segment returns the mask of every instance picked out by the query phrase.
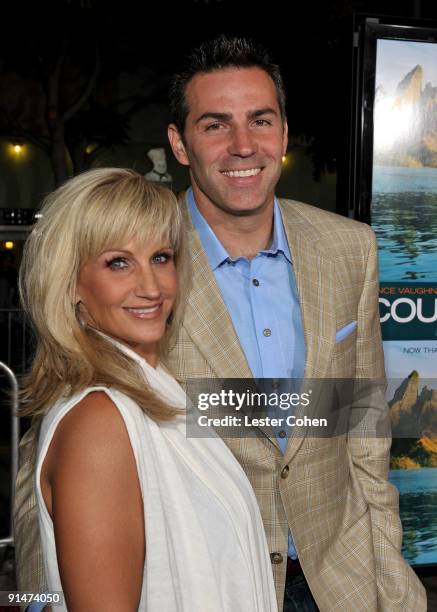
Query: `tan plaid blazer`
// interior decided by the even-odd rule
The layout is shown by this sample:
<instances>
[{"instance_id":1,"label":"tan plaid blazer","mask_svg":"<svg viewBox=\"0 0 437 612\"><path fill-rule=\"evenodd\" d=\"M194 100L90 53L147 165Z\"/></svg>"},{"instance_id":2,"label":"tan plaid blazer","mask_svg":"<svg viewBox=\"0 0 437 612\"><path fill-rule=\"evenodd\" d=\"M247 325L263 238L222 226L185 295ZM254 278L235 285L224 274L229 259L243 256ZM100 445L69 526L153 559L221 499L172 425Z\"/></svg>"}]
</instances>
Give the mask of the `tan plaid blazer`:
<instances>
[{"instance_id":1,"label":"tan plaid blazer","mask_svg":"<svg viewBox=\"0 0 437 612\"><path fill-rule=\"evenodd\" d=\"M283 605L287 552L287 534L290 527L300 561L312 592L321 611L370 612L374 611L419 612L426 610L425 588L400 554L402 531L399 516L397 490L387 482L390 443L389 437L371 437L366 430L368 424L364 420L362 436L341 435L331 438L317 438L293 434L283 457L271 429L254 428L254 437L225 439L250 479L260 506L272 560L279 610ZM298 202L285 200L280 203L299 293L307 351L305 373L306 378L382 378L384 374L378 307L377 248L373 233L368 226ZM188 218L188 237L191 256L191 286L188 294L183 324L167 365L182 382L189 378L250 378L251 373L197 234ZM44 580L32 482L32 463L28 456L33 445L31 432L23 442L15 508L15 533L18 583L20 589L38 591L44 586ZM357 329L337 343L336 331L356 320ZM377 414L388 417L383 396L370 399Z\"/></svg>"}]
</instances>

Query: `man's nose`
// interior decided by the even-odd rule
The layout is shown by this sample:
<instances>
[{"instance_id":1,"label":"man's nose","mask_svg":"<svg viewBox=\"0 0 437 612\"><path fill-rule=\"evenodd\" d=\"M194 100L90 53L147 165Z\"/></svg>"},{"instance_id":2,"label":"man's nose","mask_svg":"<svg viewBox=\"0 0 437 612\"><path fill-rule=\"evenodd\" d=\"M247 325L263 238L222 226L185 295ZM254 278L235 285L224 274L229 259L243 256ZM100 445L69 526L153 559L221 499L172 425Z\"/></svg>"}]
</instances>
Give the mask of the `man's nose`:
<instances>
[{"instance_id":1,"label":"man's nose","mask_svg":"<svg viewBox=\"0 0 437 612\"><path fill-rule=\"evenodd\" d=\"M231 140L229 146L229 154L241 157L249 157L257 152L258 148L257 142L255 137L248 126L235 126L231 133Z\"/></svg>"},{"instance_id":2,"label":"man's nose","mask_svg":"<svg viewBox=\"0 0 437 612\"><path fill-rule=\"evenodd\" d=\"M161 289L159 281L152 266L148 266L147 268L139 270L136 279L135 294L139 297L143 297L152 300L158 299L161 295Z\"/></svg>"}]
</instances>

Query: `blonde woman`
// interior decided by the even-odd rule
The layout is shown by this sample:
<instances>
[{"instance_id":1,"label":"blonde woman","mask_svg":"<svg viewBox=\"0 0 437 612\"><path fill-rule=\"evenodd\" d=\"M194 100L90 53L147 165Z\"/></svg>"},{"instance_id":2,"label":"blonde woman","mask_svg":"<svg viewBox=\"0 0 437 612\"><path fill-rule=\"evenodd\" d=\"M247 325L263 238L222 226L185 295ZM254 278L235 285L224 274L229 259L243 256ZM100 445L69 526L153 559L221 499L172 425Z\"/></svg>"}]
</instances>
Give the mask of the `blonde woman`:
<instances>
[{"instance_id":1,"label":"blonde woman","mask_svg":"<svg viewBox=\"0 0 437 612\"><path fill-rule=\"evenodd\" d=\"M116 611L187 612L266 611L277 610L270 563L262 524L256 501L246 476L229 450L219 438L187 438L185 430L185 394L174 378L160 364L160 358L180 321L181 307L177 285L184 284L184 230L180 210L171 191L147 182L132 170L100 169L81 174L54 192L44 204L41 216L26 244L20 279L23 303L35 327L38 341L35 359L23 391L23 415L31 416L40 433L36 461L35 488L47 589L64 591L65 609L71 612Z\"/></svg>"}]
</instances>

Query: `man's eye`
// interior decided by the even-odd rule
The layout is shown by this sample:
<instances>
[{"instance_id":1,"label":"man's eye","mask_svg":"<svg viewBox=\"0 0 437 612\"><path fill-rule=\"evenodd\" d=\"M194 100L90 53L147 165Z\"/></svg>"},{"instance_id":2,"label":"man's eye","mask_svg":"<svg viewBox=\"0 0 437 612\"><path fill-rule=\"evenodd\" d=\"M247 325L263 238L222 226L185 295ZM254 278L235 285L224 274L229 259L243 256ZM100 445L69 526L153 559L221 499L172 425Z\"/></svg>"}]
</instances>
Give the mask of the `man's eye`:
<instances>
[{"instance_id":1,"label":"man's eye","mask_svg":"<svg viewBox=\"0 0 437 612\"><path fill-rule=\"evenodd\" d=\"M259 126L270 125L271 125L271 122L265 119L259 119L255 120L255 125Z\"/></svg>"},{"instance_id":2,"label":"man's eye","mask_svg":"<svg viewBox=\"0 0 437 612\"><path fill-rule=\"evenodd\" d=\"M214 131L219 130L222 126L222 124L217 122L215 123L210 124L206 127L206 131Z\"/></svg>"},{"instance_id":3,"label":"man's eye","mask_svg":"<svg viewBox=\"0 0 437 612\"><path fill-rule=\"evenodd\" d=\"M106 266L112 270L116 270L125 269L128 265L128 263L126 259L122 257L118 257L110 259L106 262Z\"/></svg>"}]
</instances>

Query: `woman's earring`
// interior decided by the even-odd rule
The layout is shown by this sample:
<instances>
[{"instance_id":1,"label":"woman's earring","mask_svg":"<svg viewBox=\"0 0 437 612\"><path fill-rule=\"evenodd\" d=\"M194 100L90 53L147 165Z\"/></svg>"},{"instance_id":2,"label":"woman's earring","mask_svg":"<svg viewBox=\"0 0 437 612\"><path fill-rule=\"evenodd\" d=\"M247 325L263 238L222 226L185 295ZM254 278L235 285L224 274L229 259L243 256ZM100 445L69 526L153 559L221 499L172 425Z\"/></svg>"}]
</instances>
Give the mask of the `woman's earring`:
<instances>
[{"instance_id":1,"label":"woman's earring","mask_svg":"<svg viewBox=\"0 0 437 612\"><path fill-rule=\"evenodd\" d=\"M75 312L76 318L80 326L80 327L84 329L86 326L81 316L80 308L81 302L82 301L79 301L75 304L74 309L75 307Z\"/></svg>"}]
</instances>

